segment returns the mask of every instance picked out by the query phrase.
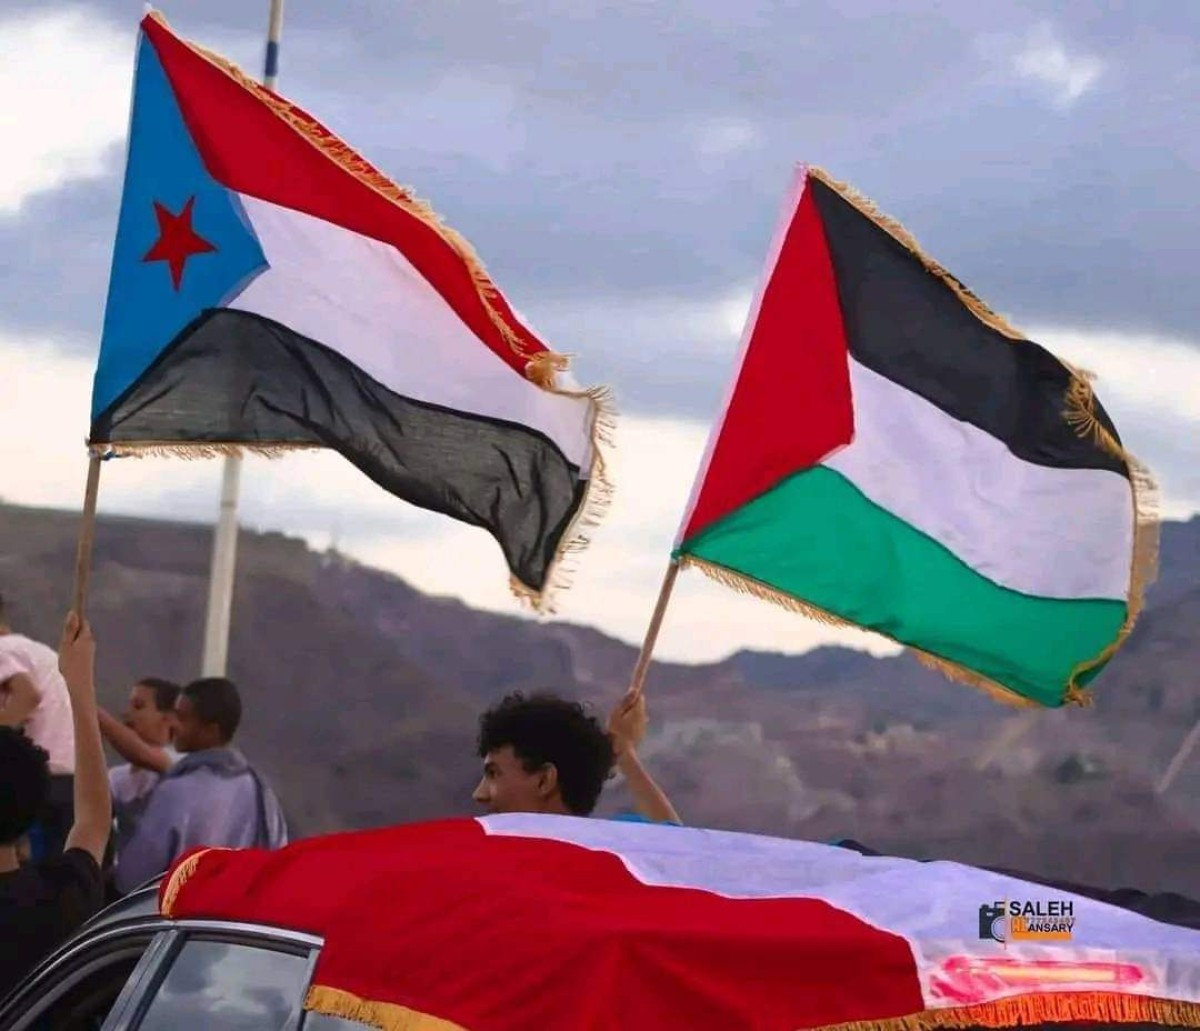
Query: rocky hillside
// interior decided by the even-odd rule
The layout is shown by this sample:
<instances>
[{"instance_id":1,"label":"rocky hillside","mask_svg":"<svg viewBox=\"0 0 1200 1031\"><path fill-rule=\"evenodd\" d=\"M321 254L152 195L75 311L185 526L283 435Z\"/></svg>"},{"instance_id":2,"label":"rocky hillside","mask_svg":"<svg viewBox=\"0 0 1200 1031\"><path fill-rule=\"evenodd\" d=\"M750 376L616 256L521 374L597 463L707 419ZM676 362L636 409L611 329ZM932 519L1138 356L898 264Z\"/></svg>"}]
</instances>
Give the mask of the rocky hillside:
<instances>
[{"instance_id":1,"label":"rocky hillside","mask_svg":"<svg viewBox=\"0 0 1200 1031\"><path fill-rule=\"evenodd\" d=\"M646 754L688 822L820 839L846 836L901 854L964 859L1086 881L1200 892L1200 750L1163 796L1153 788L1200 709L1200 519L1164 527L1162 576L1136 633L1096 686L1096 704L1088 709L1021 715L925 670L909 658L879 659L844 649L820 649L800 657L745 652L709 665L655 664L650 675L653 727ZM455 601L423 595L401 580L280 535L242 535L231 648L231 674L243 687L249 707L241 743L277 784L297 830L306 833L468 811L477 771L471 740L478 709L510 688L548 688L608 705L622 691L635 650L590 628L475 611ZM212 530L201 526L107 518L98 530L91 613L99 635L103 701L117 708L131 679L152 673L185 680L197 673ZM52 640L71 589L77 516L0 505L0 591L14 601L14 621L27 631ZM615 783L605 805L619 805L622 788Z\"/></svg>"}]
</instances>

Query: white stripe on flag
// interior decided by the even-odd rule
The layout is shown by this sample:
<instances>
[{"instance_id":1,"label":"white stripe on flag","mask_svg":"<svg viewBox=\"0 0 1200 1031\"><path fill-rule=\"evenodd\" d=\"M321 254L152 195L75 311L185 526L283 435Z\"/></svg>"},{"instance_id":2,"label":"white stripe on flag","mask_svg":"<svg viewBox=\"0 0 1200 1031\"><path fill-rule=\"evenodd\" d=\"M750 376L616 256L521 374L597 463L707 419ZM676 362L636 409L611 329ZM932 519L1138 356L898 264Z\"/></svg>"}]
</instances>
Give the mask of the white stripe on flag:
<instances>
[{"instance_id":1,"label":"white stripe on flag","mask_svg":"<svg viewBox=\"0 0 1200 1031\"><path fill-rule=\"evenodd\" d=\"M1118 963L1134 964L1144 976L1137 984L1111 986L1067 980L1030 981L1017 991L1000 982L980 988L976 1003L1030 991L1111 990L1200 1003L1200 932L1154 921L1119 907L949 861L926 863L891 857L868 857L834 846L734 832L642 823L531 814L506 814L479 819L488 834L554 840L615 854L636 879L647 885L699 889L730 898L817 898L909 943L928 1007L950 1007L959 1003L934 982L945 975L947 961L958 959L984 964L990 960L1051 961L1068 970L1089 963L1103 971ZM1006 900L1036 902L1071 901L1075 922L1070 942L1005 944L980 938L980 906Z\"/></svg>"},{"instance_id":2,"label":"white stripe on flag","mask_svg":"<svg viewBox=\"0 0 1200 1031\"><path fill-rule=\"evenodd\" d=\"M1093 598L1125 600L1132 567L1134 511L1130 482L1113 471L1040 466L1016 457L999 438L951 416L933 404L851 359L850 366L855 428L854 441L821 463L848 478L871 501L941 544L972 569L1000 585L1028 595L1062 599Z\"/></svg>"},{"instance_id":3,"label":"white stripe on flag","mask_svg":"<svg viewBox=\"0 0 1200 1031\"><path fill-rule=\"evenodd\" d=\"M591 460L590 401L547 393L513 370L476 337L418 270L395 248L323 220L244 195L241 200L270 266L227 306L269 318L337 352L387 388L404 397L466 413L520 424L547 435L586 476Z\"/></svg>"}]
</instances>

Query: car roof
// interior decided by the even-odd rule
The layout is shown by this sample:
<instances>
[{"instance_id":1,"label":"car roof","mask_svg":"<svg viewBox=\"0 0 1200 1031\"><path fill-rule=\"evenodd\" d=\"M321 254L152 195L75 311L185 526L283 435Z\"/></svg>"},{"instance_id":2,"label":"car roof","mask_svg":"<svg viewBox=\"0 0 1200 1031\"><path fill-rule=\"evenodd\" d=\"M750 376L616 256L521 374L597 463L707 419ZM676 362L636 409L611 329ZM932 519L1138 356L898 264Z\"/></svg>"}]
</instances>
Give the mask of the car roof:
<instances>
[{"instance_id":1,"label":"car roof","mask_svg":"<svg viewBox=\"0 0 1200 1031\"><path fill-rule=\"evenodd\" d=\"M142 922L149 918L159 917L157 881L145 885L108 906L92 917L76 932L75 937L126 922Z\"/></svg>"},{"instance_id":2,"label":"car roof","mask_svg":"<svg viewBox=\"0 0 1200 1031\"><path fill-rule=\"evenodd\" d=\"M154 927L156 923L166 923L158 916L157 881L145 885L103 909L88 920L34 965L20 982L0 992L0 1008L21 990L26 979L37 976L42 969L55 961L57 957L81 940L89 937L96 932L118 927L124 924Z\"/></svg>"}]
</instances>

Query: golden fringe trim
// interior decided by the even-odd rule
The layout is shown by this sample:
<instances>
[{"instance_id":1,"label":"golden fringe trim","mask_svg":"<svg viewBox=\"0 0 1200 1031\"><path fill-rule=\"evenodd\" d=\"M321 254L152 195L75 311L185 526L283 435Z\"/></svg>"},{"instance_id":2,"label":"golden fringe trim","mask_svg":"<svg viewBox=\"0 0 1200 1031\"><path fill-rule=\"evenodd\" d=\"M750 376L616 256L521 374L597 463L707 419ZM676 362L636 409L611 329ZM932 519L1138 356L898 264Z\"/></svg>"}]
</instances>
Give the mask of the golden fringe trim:
<instances>
[{"instance_id":1,"label":"golden fringe trim","mask_svg":"<svg viewBox=\"0 0 1200 1031\"><path fill-rule=\"evenodd\" d=\"M1085 688L1079 678L1108 662L1129 636L1143 607L1145 590L1156 576L1158 548L1158 514L1157 487L1149 470L1130 454L1098 419L1091 374L1057 359L1072 376L1066 392L1064 418L1077 434L1125 463L1132 489L1135 528L1127 616L1115 640L1098 655L1077 665L1069 676L1063 698L1067 704L1086 705L1092 704ZM881 212L874 203L848 184L837 180L819 167L809 166L807 172L830 188L905 247L920 261L926 270L950 287L970 312L984 324L1017 343L1028 338L987 305L938 262L925 253L916 240L899 222ZM1022 706L1038 705L994 681L941 658L904 645L925 665L955 680L977 688L1002 701ZM855 626L737 574L704 570L708 575L738 590L764 597L830 625ZM734 586L733 581L742 582L743 586Z\"/></svg>"},{"instance_id":2,"label":"golden fringe trim","mask_svg":"<svg viewBox=\"0 0 1200 1031\"><path fill-rule=\"evenodd\" d=\"M614 488L608 473L603 449L613 447L616 424L616 410L611 390L601 387L579 392L560 391L568 396L587 397L592 401L594 414L590 434L592 443L593 459L587 490L577 513L565 532L547 575L546 584L540 591L510 575L510 589L516 598L540 614L551 615L555 613L555 597L573 586L577 557L591 545L591 532L601 524L613 500Z\"/></svg>"},{"instance_id":3,"label":"golden fringe trim","mask_svg":"<svg viewBox=\"0 0 1200 1031\"><path fill-rule=\"evenodd\" d=\"M951 680L982 691L994 700L1016 708L1032 709L1045 708L1042 704L1026 697L966 667L957 664L943 658L908 645L904 645L905 649L914 655L923 666L941 674ZM1064 696L1064 701L1070 700L1069 693Z\"/></svg>"},{"instance_id":4,"label":"golden fringe trim","mask_svg":"<svg viewBox=\"0 0 1200 1031\"><path fill-rule=\"evenodd\" d=\"M1126 618L1115 639L1097 656L1078 665L1071 673L1066 697L1068 701L1086 705L1090 703L1090 696L1079 682L1080 678L1109 662L1130 635L1144 607L1146 590L1157 577L1159 548L1159 494L1157 485L1150 471L1128 452L1123 453L1131 485L1133 512L1135 522L1133 550Z\"/></svg>"},{"instance_id":5,"label":"golden fringe trim","mask_svg":"<svg viewBox=\"0 0 1200 1031\"><path fill-rule=\"evenodd\" d=\"M271 111L320 152L408 214L434 231L456 254L467 268L487 315L503 339L516 354L537 362L543 360L543 354L530 350L515 332L494 301L501 295L472 246L460 233L445 224L430 205L393 181L321 123L251 77L225 58L192 41L180 40L191 49L251 93ZM170 31L169 23L160 12L154 11L149 15ZM550 352L552 361L566 363L565 357Z\"/></svg>"},{"instance_id":6,"label":"golden fringe trim","mask_svg":"<svg viewBox=\"0 0 1200 1031\"><path fill-rule=\"evenodd\" d=\"M977 1027L1000 1028L1051 1022L1150 1023L1176 1027L1200 1027L1200 1005L1196 1004L1129 994L1101 992L1074 993L1066 992L1049 992L1012 997L974 1006L929 1010L903 1017L874 1021L860 1021L824 1026L820 1031L928 1031Z\"/></svg>"},{"instance_id":7,"label":"golden fringe trim","mask_svg":"<svg viewBox=\"0 0 1200 1031\"><path fill-rule=\"evenodd\" d=\"M325 450L321 445L278 442L244 443L220 442L208 442L134 441L132 442L89 443L89 452L104 457L128 457L135 458L158 457L179 458L185 460L205 460L222 457L243 456L247 453L276 460L290 453L304 451Z\"/></svg>"},{"instance_id":8,"label":"golden fringe trim","mask_svg":"<svg viewBox=\"0 0 1200 1031\"><path fill-rule=\"evenodd\" d=\"M964 1029L974 1027L1002 1028L1045 1023L1150 1023L1173 1027L1200 1027L1200 1004L1109 992L1050 992L1022 995L973 1006L931 1010L892 1019L847 1022L820 1026L820 1031L934 1031L938 1029ZM305 1009L354 1022L383 1031L467 1031L461 1025L396 1004L371 1001L339 989L314 984L306 994Z\"/></svg>"},{"instance_id":9,"label":"golden fringe trim","mask_svg":"<svg viewBox=\"0 0 1200 1031\"><path fill-rule=\"evenodd\" d=\"M526 377L542 388L552 392L563 393L556 388L556 377L559 372L565 371L569 366L569 356L548 351L535 354L528 362L525 368Z\"/></svg>"},{"instance_id":10,"label":"golden fringe trim","mask_svg":"<svg viewBox=\"0 0 1200 1031\"><path fill-rule=\"evenodd\" d=\"M1096 399L1092 383L1095 377L1088 371L1064 363L1073 376L1065 398L1064 418L1080 438L1089 440L1104 452L1124 462L1130 479L1133 502L1134 540L1126 618L1115 640L1096 657L1078 665L1071 673L1066 699L1081 704L1090 704L1090 698L1079 681L1082 676L1108 662L1128 638L1144 606L1145 591L1157 576L1159 540L1159 495L1157 485L1149 469L1133 456L1100 421L1096 413Z\"/></svg>"},{"instance_id":11,"label":"golden fringe trim","mask_svg":"<svg viewBox=\"0 0 1200 1031\"><path fill-rule=\"evenodd\" d=\"M959 299L982 323L1014 340L1025 340L1024 336L984 302L943 266L924 252L913 235L897 221L881 212L873 202L847 183L835 179L819 167L809 166L808 173L836 192L910 251L928 271L950 287Z\"/></svg>"},{"instance_id":12,"label":"golden fringe trim","mask_svg":"<svg viewBox=\"0 0 1200 1031\"><path fill-rule=\"evenodd\" d=\"M512 577L509 582L514 594L542 614L554 611L549 597L559 589L569 589L572 570L564 559L585 549L591 539L582 531L595 528L611 503L612 485L607 476L601 445L611 446L615 415L610 388L597 387L581 391L563 390L556 385L556 375L569 367L569 356L549 350L532 351L518 336L495 302L502 295L468 240L441 220L430 204L394 182L326 127L252 78L227 59L191 41L180 41L252 94L322 154L439 235L466 265L487 315L512 352L526 359L524 374L532 382L548 392L561 396L590 399L595 405L592 430L593 460L587 493L551 565L546 587L538 591ZM183 449L167 444L158 454L180 454ZM153 10L150 16L171 31L163 14ZM263 444L261 453L273 456L279 449ZM211 457L208 448L197 448L194 457ZM226 445L217 445L211 454L224 454ZM137 445L152 455L154 445Z\"/></svg>"},{"instance_id":13,"label":"golden fringe trim","mask_svg":"<svg viewBox=\"0 0 1200 1031\"><path fill-rule=\"evenodd\" d=\"M172 917L174 908L181 890L194 874L202 858L211 852L216 851L216 848L205 848L194 853L175 868L164 890L160 907L160 914L165 917Z\"/></svg>"},{"instance_id":14,"label":"golden fringe trim","mask_svg":"<svg viewBox=\"0 0 1200 1031\"><path fill-rule=\"evenodd\" d=\"M693 567L714 581L736 592L767 601L830 627L863 631L865 628L819 607L789 595L757 580L697 558L687 553L682 553L679 560L684 567ZM921 663L954 681L965 684L985 692L996 700L1015 707L1036 708L1040 705L1016 692L969 669L911 646L879 631L871 630L875 634L898 645L914 655Z\"/></svg>"},{"instance_id":15,"label":"golden fringe trim","mask_svg":"<svg viewBox=\"0 0 1200 1031\"><path fill-rule=\"evenodd\" d=\"M466 1031L461 1025L396 1004L367 1000L344 990L313 984L307 994L305 1004L307 1010L338 1018L357 1022L380 1031Z\"/></svg>"},{"instance_id":16,"label":"golden fringe trim","mask_svg":"<svg viewBox=\"0 0 1200 1031\"><path fill-rule=\"evenodd\" d=\"M1072 380L1066 394L1066 407L1063 416L1081 439L1089 439L1103 451L1124 461L1130 457L1120 443L1099 420L1095 412L1096 401L1092 384L1094 375L1086 370L1078 369L1064 363L1072 374Z\"/></svg>"}]
</instances>

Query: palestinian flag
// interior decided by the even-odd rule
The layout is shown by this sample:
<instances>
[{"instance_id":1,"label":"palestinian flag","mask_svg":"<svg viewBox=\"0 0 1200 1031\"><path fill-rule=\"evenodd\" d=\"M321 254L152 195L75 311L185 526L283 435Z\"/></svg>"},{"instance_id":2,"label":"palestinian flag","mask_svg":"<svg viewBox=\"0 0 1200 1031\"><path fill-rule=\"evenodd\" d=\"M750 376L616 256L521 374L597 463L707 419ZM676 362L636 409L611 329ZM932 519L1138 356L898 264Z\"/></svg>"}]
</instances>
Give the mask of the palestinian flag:
<instances>
[{"instance_id":1,"label":"palestinian flag","mask_svg":"<svg viewBox=\"0 0 1200 1031\"><path fill-rule=\"evenodd\" d=\"M961 865L865 856L834 846L675 826L521 814L436 822L308 839L276 852L209 849L184 855L159 885L160 912L180 921L218 919L288 928L322 938L305 1007L388 1031L517 1031L597 1028L792 1031L827 1028L879 1031L1070 1024L1200 1027L1200 931L1169 925L1090 898Z\"/></svg>"},{"instance_id":2,"label":"palestinian flag","mask_svg":"<svg viewBox=\"0 0 1200 1031\"><path fill-rule=\"evenodd\" d=\"M1084 376L1011 328L919 249L903 230L818 169L798 173L743 340L742 355L681 527L675 557L730 585L837 624L862 626L910 647L943 672L1018 702L1055 706L1081 697L1081 688L1102 669L1131 628L1154 555L1153 521L1139 519L1139 489L1149 489Z\"/></svg>"},{"instance_id":3,"label":"palestinian flag","mask_svg":"<svg viewBox=\"0 0 1200 1031\"><path fill-rule=\"evenodd\" d=\"M245 448L268 453L311 446L336 449L387 491L411 503L487 530L498 540L518 591L540 602L557 558L604 497L597 437L605 421L603 392L555 384L566 363L542 343L505 301L464 240L312 117L215 56L181 40L153 13L141 22L126 173L93 399L90 444L96 451L125 454L159 451L208 454Z\"/></svg>"}]
</instances>

